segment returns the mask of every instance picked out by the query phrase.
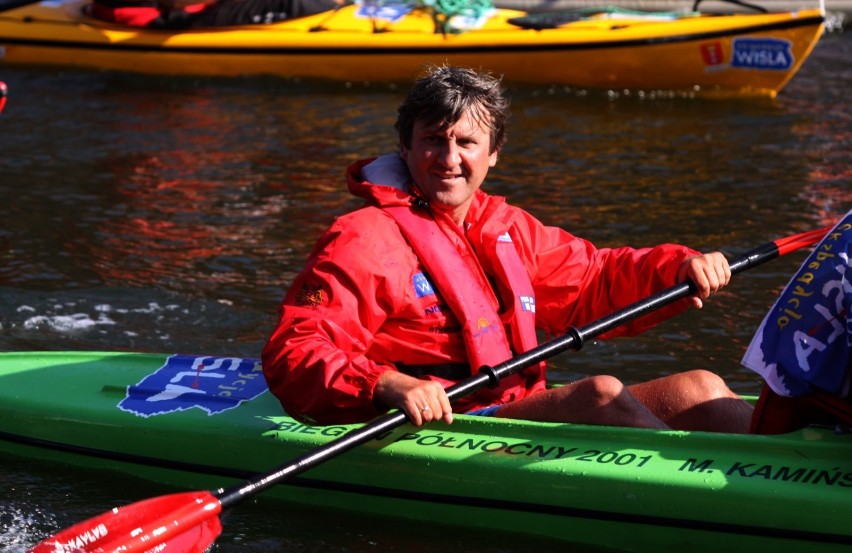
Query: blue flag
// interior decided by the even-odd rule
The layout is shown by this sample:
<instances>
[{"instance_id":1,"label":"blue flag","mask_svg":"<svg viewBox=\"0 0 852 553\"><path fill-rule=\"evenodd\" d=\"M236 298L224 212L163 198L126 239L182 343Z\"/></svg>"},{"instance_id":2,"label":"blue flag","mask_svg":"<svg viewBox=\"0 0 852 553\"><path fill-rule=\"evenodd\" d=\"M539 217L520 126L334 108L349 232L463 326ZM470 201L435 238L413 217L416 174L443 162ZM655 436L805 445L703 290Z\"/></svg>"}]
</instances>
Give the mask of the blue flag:
<instances>
[{"instance_id":1,"label":"blue flag","mask_svg":"<svg viewBox=\"0 0 852 553\"><path fill-rule=\"evenodd\" d=\"M833 394L848 396L852 367L852 268L849 263L852 253L852 210L822 239L791 280L761 324L742 360L743 365L762 375L773 391L782 396L795 397L810 393L814 387Z\"/></svg>"}]
</instances>

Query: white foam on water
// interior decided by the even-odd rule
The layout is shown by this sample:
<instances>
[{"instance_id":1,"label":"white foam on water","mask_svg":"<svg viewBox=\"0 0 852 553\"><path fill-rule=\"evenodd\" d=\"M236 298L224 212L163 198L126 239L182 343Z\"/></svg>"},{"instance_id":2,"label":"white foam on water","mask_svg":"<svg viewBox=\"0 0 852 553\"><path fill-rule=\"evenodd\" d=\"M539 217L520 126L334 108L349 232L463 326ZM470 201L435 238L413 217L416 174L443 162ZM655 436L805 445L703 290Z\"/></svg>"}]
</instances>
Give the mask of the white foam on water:
<instances>
[{"instance_id":1,"label":"white foam on water","mask_svg":"<svg viewBox=\"0 0 852 553\"><path fill-rule=\"evenodd\" d=\"M36 508L32 513L10 505L5 505L0 516L0 549L5 553L25 553L39 541L38 536L44 532L44 528L56 527L55 518L51 513L46 513Z\"/></svg>"},{"instance_id":2,"label":"white foam on water","mask_svg":"<svg viewBox=\"0 0 852 553\"><path fill-rule=\"evenodd\" d=\"M156 302L149 302L145 305L131 308L119 307L104 303L94 305L91 309L92 313L80 311L77 302L68 302L64 304L56 303L46 307L52 313L33 315L24 320L21 326L29 330L48 328L61 333L71 333L89 330L99 327L115 326L119 324L113 317L117 315L137 314L142 315L155 315L177 311L182 308L176 304L170 304L162 305ZM29 305L22 305L17 308L17 313L38 313L38 309ZM135 332L127 331L127 336L136 336ZM73 309L72 313L61 313Z\"/></svg>"},{"instance_id":3,"label":"white foam on water","mask_svg":"<svg viewBox=\"0 0 852 553\"><path fill-rule=\"evenodd\" d=\"M72 332L78 330L83 330L98 326L109 325L116 325L115 321L102 314L95 319L86 313L76 313L69 315L40 315L31 317L24 321L23 327L27 329L35 329L47 326L59 332Z\"/></svg>"},{"instance_id":4,"label":"white foam on water","mask_svg":"<svg viewBox=\"0 0 852 553\"><path fill-rule=\"evenodd\" d=\"M123 314L154 314L166 311L174 311L182 308L175 304L170 304L163 306L156 302L149 302L147 306L134 308L130 309L126 308L115 307L108 304L99 304L94 307L95 310L103 313L112 312Z\"/></svg>"}]
</instances>

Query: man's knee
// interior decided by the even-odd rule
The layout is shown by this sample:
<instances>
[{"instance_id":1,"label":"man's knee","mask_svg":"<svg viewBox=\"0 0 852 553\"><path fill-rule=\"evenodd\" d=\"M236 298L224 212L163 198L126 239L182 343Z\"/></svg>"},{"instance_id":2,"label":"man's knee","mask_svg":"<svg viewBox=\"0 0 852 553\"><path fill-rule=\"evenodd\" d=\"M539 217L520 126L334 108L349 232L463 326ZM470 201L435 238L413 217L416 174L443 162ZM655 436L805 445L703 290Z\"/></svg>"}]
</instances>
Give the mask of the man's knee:
<instances>
[{"instance_id":1,"label":"man's knee","mask_svg":"<svg viewBox=\"0 0 852 553\"><path fill-rule=\"evenodd\" d=\"M599 405L606 405L622 396L625 390L624 384L618 379L612 376L606 375L598 375L586 378L576 383L575 393L580 393L592 403Z\"/></svg>"},{"instance_id":2,"label":"man's knee","mask_svg":"<svg viewBox=\"0 0 852 553\"><path fill-rule=\"evenodd\" d=\"M697 369L678 374L684 381L683 390L691 390L695 397L707 400L730 397L734 395L720 376L713 372L701 369Z\"/></svg>"}]
</instances>

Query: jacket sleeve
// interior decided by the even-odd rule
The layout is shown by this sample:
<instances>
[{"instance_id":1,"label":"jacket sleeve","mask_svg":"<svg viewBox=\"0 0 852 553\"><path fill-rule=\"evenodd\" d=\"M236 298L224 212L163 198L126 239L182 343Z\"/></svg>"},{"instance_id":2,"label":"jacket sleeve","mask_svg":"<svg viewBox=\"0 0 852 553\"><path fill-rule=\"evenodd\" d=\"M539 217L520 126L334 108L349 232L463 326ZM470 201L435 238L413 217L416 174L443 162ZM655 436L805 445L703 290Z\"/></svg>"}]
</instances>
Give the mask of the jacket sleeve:
<instances>
[{"instance_id":1,"label":"jacket sleeve","mask_svg":"<svg viewBox=\"0 0 852 553\"><path fill-rule=\"evenodd\" d=\"M559 228L545 226L530 218L525 218L522 234L528 237L521 242L526 250L522 257L529 260L536 296L538 325L551 334L562 334L569 326L580 327L676 284L678 270L684 259L701 253L688 247L672 244L664 244L651 248L597 248L588 241L574 236ZM684 299L602 335L603 339L626 335L636 335L688 308L690 304Z\"/></svg>"},{"instance_id":2,"label":"jacket sleeve","mask_svg":"<svg viewBox=\"0 0 852 553\"><path fill-rule=\"evenodd\" d=\"M387 370L396 370L394 366L378 364L366 357L375 333L395 307L392 303L398 295L399 283L383 269L389 258L387 248L375 226L355 223L337 221L318 242L306 265L289 290L281 306L279 321L262 352L263 370L271 391L281 402L287 413L303 422L321 424L361 422L376 416L379 412L373 402L373 390L381 374Z\"/></svg>"}]
</instances>

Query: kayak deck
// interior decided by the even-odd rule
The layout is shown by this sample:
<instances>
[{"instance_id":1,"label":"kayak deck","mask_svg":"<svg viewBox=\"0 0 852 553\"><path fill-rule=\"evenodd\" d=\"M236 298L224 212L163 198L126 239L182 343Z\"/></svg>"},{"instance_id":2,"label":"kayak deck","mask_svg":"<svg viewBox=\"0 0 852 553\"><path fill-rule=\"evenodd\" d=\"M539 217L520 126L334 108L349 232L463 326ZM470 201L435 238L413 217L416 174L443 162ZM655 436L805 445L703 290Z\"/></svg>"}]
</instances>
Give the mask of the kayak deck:
<instances>
[{"instance_id":1,"label":"kayak deck","mask_svg":"<svg viewBox=\"0 0 852 553\"><path fill-rule=\"evenodd\" d=\"M534 535L571 543L634 550L657 550L685 546L697 551L724 547L768 547L780 551L830 551L852 542L850 488L852 484L852 437L815 427L782 436L744 436L543 423L459 415L452 425L434 424L421 428L403 426L263 493L274 499L392 517L405 517ZM309 427L283 414L277 400L262 388L248 386L259 367L253 360L108 352L0 353L0 451L125 472L184 488L212 488L229 485L270 469L340 436L356 426ZM202 359L200 374L233 371L212 388L197 387L190 405L176 401L175 388L167 400L157 385L195 380L185 368ZM129 400L128 387L141 388L145 398L160 397L160 405L149 413ZM212 398L215 390L230 392L227 400Z\"/></svg>"}]
</instances>

